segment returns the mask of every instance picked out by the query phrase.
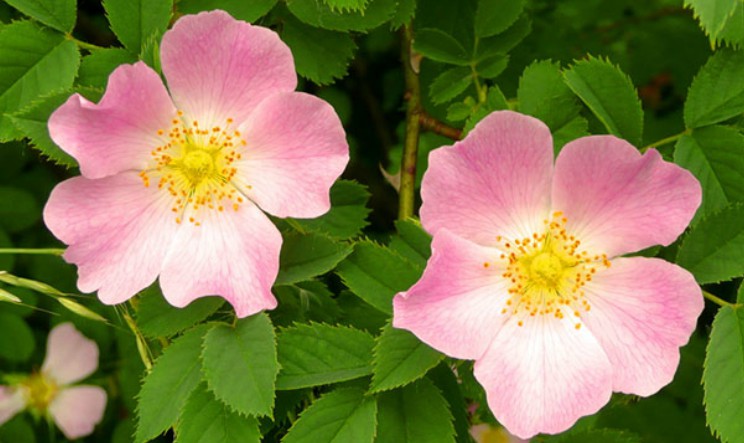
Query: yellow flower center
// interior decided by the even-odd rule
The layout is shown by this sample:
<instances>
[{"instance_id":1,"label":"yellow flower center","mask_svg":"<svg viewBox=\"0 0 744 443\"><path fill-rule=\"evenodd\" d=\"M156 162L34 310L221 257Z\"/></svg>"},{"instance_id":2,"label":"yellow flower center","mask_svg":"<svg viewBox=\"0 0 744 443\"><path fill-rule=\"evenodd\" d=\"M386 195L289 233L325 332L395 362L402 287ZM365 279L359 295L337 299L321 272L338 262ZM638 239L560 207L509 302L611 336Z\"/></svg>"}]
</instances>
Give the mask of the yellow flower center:
<instances>
[{"instance_id":1,"label":"yellow flower center","mask_svg":"<svg viewBox=\"0 0 744 443\"><path fill-rule=\"evenodd\" d=\"M178 117L172 120L172 128L168 131L158 130L157 135L165 142L152 150L153 165L139 173L145 187L149 187L151 182L157 182L157 187L168 192L173 200L172 211L176 214L175 223L182 223L186 209L190 210L188 221L198 226L202 223L196 219L199 210L212 210L223 211L227 208L237 211L244 198L235 185L237 169L233 163L242 159L246 143L240 132L231 128L234 120L227 118L224 127L201 128L198 121L186 122L183 118L183 113L179 110ZM246 184L245 188L250 190L251 186Z\"/></svg>"},{"instance_id":2,"label":"yellow flower center","mask_svg":"<svg viewBox=\"0 0 744 443\"><path fill-rule=\"evenodd\" d=\"M41 373L37 372L30 375L21 385L24 389L24 394L29 408L34 410L40 414L44 413L59 391L59 388L55 382Z\"/></svg>"},{"instance_id":3,"label":"yellow flower center","mask_svg":"<svg viewBox=\"0 0 744 443\"><path fill-rule=\"evenodd\" d=\"M495 239L503 253L499 256L505 270L501 275L509 281L509 298L501 314L517 315L519 327L523 325L523 316L551 315L559 319L565 318L565 312L573 312L573 316L577 318L581 316L581 311L589 311L591 307L585 296L583 288L593 277L597 270L610 267L606 254L593 254L581 248L581 241L566 231L567 218L560 212L555 212L550 220L544 220L545 227L544 231L521 239L506 240L499 236ZM582 325L578 321L575 325L578 330ZM484 267L489 267L491 263L484 263Z\"/></svg>"}]
</instances>

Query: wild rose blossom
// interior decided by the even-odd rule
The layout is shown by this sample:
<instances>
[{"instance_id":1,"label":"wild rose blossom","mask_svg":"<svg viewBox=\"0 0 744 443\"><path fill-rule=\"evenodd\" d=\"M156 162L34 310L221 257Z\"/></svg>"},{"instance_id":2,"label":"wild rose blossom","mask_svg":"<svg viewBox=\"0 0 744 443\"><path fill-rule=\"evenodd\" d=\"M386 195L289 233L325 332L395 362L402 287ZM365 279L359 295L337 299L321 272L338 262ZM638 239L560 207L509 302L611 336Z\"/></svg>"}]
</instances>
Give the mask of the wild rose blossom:
<instances>
[{"instance_id":1,"label":"wild rose blossom","mask_svg":"<svg viewBox=\"0 0 744 443\"><path fill-rule=\"evenodd\" d=\"M270 290L278 271L281 235L262 210L277 217L315 218L330 209L329 189L348 163L348 147L341 122L330 104L306 93L294 92L297 81L291 51L272 30L236 20L221 10L181 17L163 37L161 47L162 70L169 86L167 90L157 73L142 62L118 67L110 76L106 93L97 105L76 94L53 113L48 124L52 139L79 162L82 176L62 182L53 191L44 212L45 222L54 235L69 246L63 257L78 266L80 291L95 292L105 304L124 302L158 278L165 298L179 308L202 296L220 295L231 303L240 318L277 305Z\"/></svg>"},{"instance_id":2,"label":"wild rose blossom","mask_svg":"<svg viewBox=\"0 0 744 443\"><path fill-rule=\"evenodd\" d=\"M47 343L47 352L40 372L19 378L17 383L10 386L0 386L0 426L23 410L28 409L38 416L53 420L67 438L71 440L89 435L101 420L105 409L107 398L105 390L98 386L78 385L73 384L91 375L98 367L99 350L95 342L85 337L70 323L56 325L50 332Z\"/></svg>"},{"instance_id":3,"label":"wild rose blossom","mask_svg":"<svg viewBox=\"0 0 744 443\"><path fill-rule=\"evenodd\" d=\"M514 435L527 439L540 432L558 433L567 429L581 416L594 413L607 403L613 391L649 396L671 381L679 363L679 347L687 342L704 305L701 291L689 271L656 258L622 256L657 244L669 245L683 232L701 202L701 186L688 171L664 161L654 149L642 155L631 144L612 136L587 136L565 145L553 165L552 139L548 128L537 119L504 110L487 116L461 142L432 151L422 185L421 224L433 235L432 254L421 280L394 299L394 327L409 329L426 343L452 357L475 360L474 375L486 390L488 403L496 418Z\"/></svg>"}]
</instances>

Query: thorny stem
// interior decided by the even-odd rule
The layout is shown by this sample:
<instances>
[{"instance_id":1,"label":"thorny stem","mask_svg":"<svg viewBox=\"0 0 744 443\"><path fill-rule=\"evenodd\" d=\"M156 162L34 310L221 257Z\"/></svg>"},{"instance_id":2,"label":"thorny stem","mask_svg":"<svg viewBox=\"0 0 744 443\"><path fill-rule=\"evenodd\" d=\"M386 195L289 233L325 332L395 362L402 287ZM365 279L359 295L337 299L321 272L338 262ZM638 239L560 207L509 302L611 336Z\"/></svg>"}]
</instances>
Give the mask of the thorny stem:
<instances>
[{"instance_id":1,"label":"thorny stem","mask_svg":"<svg viewBox=\"0 0 744 443\"><path fill-rule=\"evenodd\" d=\"M421 128L430 132L432 132L454 140L460 140L462 137L462 130L448 125L432 116L428 114L425 110L421 110L419 116L419 120Z\"/></svg>"},{"instance_id":2,"label":"thorny stem","mask_svg":"<svg viewBox=\"0 0 744 443\"><path fill-rule=\"evenodd\" d=\"M0 254L21 254L44 255L62 255L65 250L60 248L42 248L38 249L30 248L0 248Z\"/></svg>"},{"instance_id":3,"label":"thorny stem","mask_svg":"<svg viewBox=\"0 0 744 443\"><path fill-rule=\"evenodd\" d=\"M652 148L657 148L657 147L672 143L676 141L683 136L691 133L691 130L687 129L682 132L662 139L648 145L640 149L640 152L644 153L648 150Z\"/></svg>"},{"instance_id":4,"label":"thorny stem","mask_svg":"<svg viewBox=\"0 0 744 443\"><path fill-rule=\"evenodd\" d=\"M418 74L413 64L416 62L412 47L412 29L410 24L403 27L402 60L405 77L407 105L406 118L406 130L401 165L401 171L399 197L399 207L398 218L402 220L413 216L415 197L416 164L418 152L420 125L421 103L420 86Z\"/></svg>"},{"instance_id":5,"label":"thorny stem","mask_svg":"<svg viewBox=\"0 0 744 443\"><path fill-rule=\"evenodd\" d=\"M723 307L729 307L733 309L738 309L743 305L739 303L731 303L716 296L707 291L703 290L702 289L703 297Z\"/></svg>"}]
</instances>

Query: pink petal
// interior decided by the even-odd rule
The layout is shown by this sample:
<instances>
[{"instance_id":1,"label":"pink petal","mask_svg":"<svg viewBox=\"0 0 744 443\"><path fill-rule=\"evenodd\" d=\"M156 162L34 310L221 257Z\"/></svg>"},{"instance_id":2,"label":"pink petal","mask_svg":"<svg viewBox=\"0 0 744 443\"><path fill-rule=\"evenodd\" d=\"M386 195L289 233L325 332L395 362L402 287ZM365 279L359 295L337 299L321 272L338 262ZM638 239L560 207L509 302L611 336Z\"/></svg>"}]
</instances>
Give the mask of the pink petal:
<instances>
[{"instance_id":1,"label":"pink petal","mask_svg":"<svg viewBox=\"0 0 744 443\"><path fill-rule=\"evenodd\" d=\"M123 302L151 284L156 278L177 226L175 216L170 210L170 196L165 192L159 192L156 186L146 187L136 172L126 172L93 181L79 176L60 183L52 192L44 210L44 219L47 226L57 238L69 245L63 257L69 262L78 265L78 288L84 292L98 291L98 296L104 303L114 304Z\"/></svg>"},{"instance_id":2,"label":"pink petal","mask_svg":"<svg viewBox=\"0 0 744 443\"><path fill-rule=\"evenodd\" d=\"M243 192L264 210L278 217L295 217L306 218L319 216L330 210L329 189L345 168L349 158L349 150L343 127L333 108L326 102L308 94L292 92L276 94L261 102L243 128L247 145L245 160L236 163L243 181L239 185Z\"/></svg>"},{"instance_id":3,"label":"pink petal","mask_svg":"<svg viewBox=\"0 0 744 443\"><path fill-rule=\"evenodd\" d=\"M99 104L92 103L78 94L73 95L51 115L49 122L50 136L62 149L74 157L79 163L82 175L92 179L100 178L130 169L144 169L150 159L150 151L163 143L157 131L169 129L176 110L158 74L142 62L131 65L121 65L110 76L106 92Z\"/></svg>"},{"instance_id":4,"label":"pink petal","mask_svg":"<svg viewBox=\"0 0 744 443\"><path fill-rule=\"evenodd\" d=\"M597 273L594 279L585 286L586 296L591 305L591 310L581 315L585 323L604 349L613 367L613 390L644 396L653 394L672 380L679 361L679 347L685 344L696 327L696 321L704 306L701 290L689 272L675 265L659 259L635 257L614 259L610 268Z\"/></svg>"},{"instance_id":5,"label":"pink petal","mask_svg":"<svg viewBox=\"0 0 744 443\"><path fill-rule=\"evenodd\" d=\"M23 393L20 389L16 389L12 387L0 385L0 425L1 425L8 421L21 411L26 407L26 401Z\"/></svg>"},{"instance_id":6,"label":"pink petal","mask_svg":"<svg viewBox=\"0 0 744 443\"><path fill-rule=\"evenodd\" d=\"M270 221L255 205L247 202L236 211L227 208L224 212L208 211L200 214L203 219L200 226L186 222L178 232L163 266L160 279L163 294L172 306L183 307L199 297L220 295L232 304L238 317L245 317L265 309L273 309L277 303L271 292L279 267L279 253L282 242L281 234Z\"/></svg>"},{"instance_id":7,"label":"pink petal","mask_svg":"<svg viewBox=\"0 0 744 443\"><path fill-rule=\"evenodd\" d=\"M107 400L107 395L104 389L96 386L76 386L66 388L60 391L50 405L49 412L57 425L66 437L71 440L86 436L92 433L94 428L102 419Z\"/></svg>"},{"instance_id":8,"label":"pink petal","mask_svg":"<svg viewBox=\"0 0 744 443\"><path fill-rule=\"evenodd\" d=\"M499 269L496 261L501 251L481 246L456 236L443 228L434 237L432 245L432 255L420 280L406 292L396 295L393 301L394 310L393 325L397 328L408 329L423 341L438 350L452 357L466 359L476 359L481 357L499 330L505 317L501 312L507 300L507 282L500 276L504 269ZM483 263L490 263L487 268Z\"/></svg>"},{"instance_id":9,"label":"pink petal","mask_svg":"<svg viewBox=\"0 0 744 443\"><path fill-rule=\"evenodd\" d=\"M291 51L272 30L236 20L222 10L181 17L171 29L164 34L161 46L161 63L170 90L175 102L187 117L196 119L206 127L222 124L228 117L238 122L245 121L258 104L267 97L277 92L294 90L297 82Z\"/></svg>"},{"instance_id":10,"label":"pink petal","mask_svg":"<svg viewBox=\"0 0 744 443\"><path fill-rule=\"evenodd\" d=\"M491 114L478 123L465 139L451 146L435 150L430 155L428 169L423 178L421 193L423 202L420 213L422 222L427 231L434 235L440 228L445 228L462 237L485 245L493 244L497 234L509 238L523 238L541 230L549 211L553 156L552 140L549 129L537 119L510 111L498 111Z\"/></svg>"},{"instance_id":11,"label":"pink petal","mask_svg":"<svg viewBox=\"0 0 744 443\"><path fill-rule=\"evenodd\" d=\"M669 245L682 233L692 218L701 201L701 187L691 173L671 163L664 161L656 150L650 150L643 156L631 144L612 136L592 136L575 140L564 147L557 160L553 191L553 209L563 212L568 221L567 228L580 239L585 248L593 253L605 253L610 257L640 250L658 244Z\"/></svg>"},{"instance_id":12,"label":"pink petal","mask_svg":"<svg viewBox=\"0 0 744 443\"><path fill-rule=\"evenodd\" d=\"M486 390L488 403L497 420L516 436L527 439L539 433L559 433L568 429L582 416L594 413L609 401L612 390L612 368L600 345L587 328L576 329L568 314L564 320L548 316L525 317L523 326L518 326L515 319L506 323L492 343L483 358L476 361L473 374Z\"/></svg>"},{"instance_id":13,"label":"pink petal","mask_svg":"<svg viewBox=\"0 0 744 443\"><path fill-rule=\"evenodd\" d=\"M51 378L59 385L67 385L82 380L94 372L98 368L99 350L97 344L80 333L70 322L57 325L50 332L48 336L46 355L42 367L42 372Z\"/></svg>"}]
</instances>

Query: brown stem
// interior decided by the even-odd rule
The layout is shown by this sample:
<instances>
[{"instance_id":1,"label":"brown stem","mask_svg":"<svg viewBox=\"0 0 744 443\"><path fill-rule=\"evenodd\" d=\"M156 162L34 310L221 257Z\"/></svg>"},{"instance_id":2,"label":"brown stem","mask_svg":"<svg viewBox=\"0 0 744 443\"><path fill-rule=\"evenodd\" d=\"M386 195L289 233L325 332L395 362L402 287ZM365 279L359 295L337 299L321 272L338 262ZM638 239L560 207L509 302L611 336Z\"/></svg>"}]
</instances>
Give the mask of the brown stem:
<instances>
[{"instance_id":1,"label":"brown stem","mask_svg":"<svg viewBox=\"0 0 744 443\"><path fill-rule=\"evenodd\" d=\"M462 137L462 130L448 125L430 115L425 110L421 110L419 117L420 124L423 129L443 136L455 140L460 140Z\"/></svg>"},{"instance_id":2,"label":"brown stem","mask_svg":"<svg viewBox=\"0 0 744 443\"><path fill-rule=\"evenodd\" d=\"M402 60L405 78L407 103L406 120L406 129L401 163L398 218L402 220L414 215L416 164L417 160L420 128L421 103L420 86L418 73L415 69L416 56L413 52L412 45L412 29L410 24L403 27Z\"/></svg>"}]
</instances>

